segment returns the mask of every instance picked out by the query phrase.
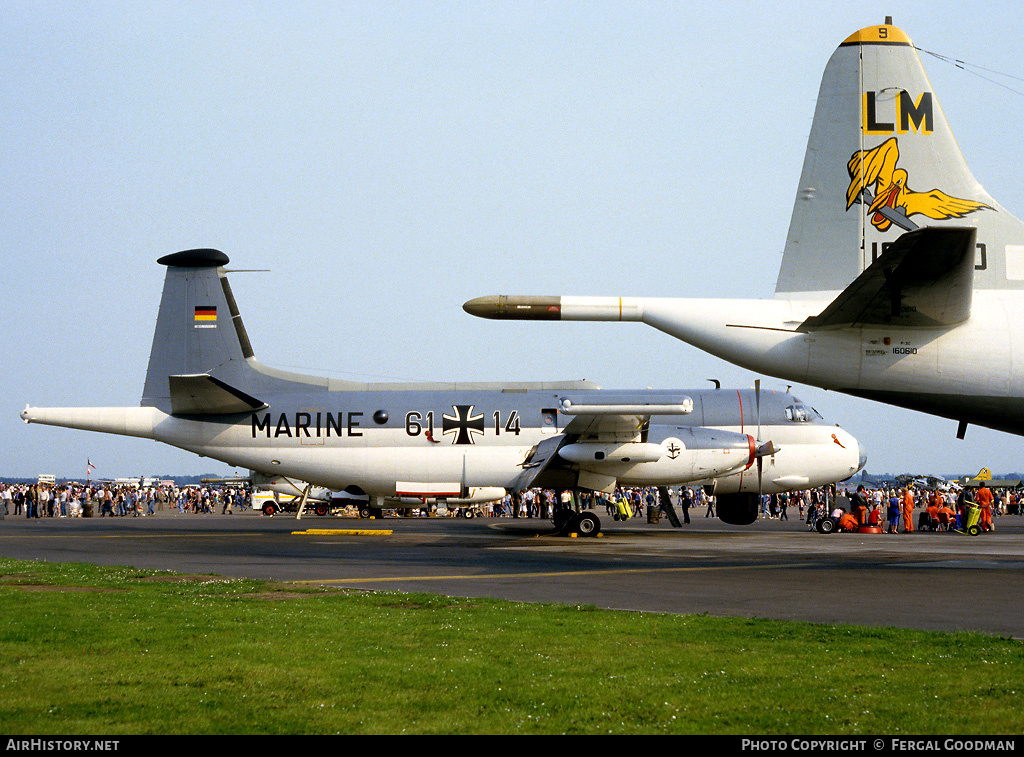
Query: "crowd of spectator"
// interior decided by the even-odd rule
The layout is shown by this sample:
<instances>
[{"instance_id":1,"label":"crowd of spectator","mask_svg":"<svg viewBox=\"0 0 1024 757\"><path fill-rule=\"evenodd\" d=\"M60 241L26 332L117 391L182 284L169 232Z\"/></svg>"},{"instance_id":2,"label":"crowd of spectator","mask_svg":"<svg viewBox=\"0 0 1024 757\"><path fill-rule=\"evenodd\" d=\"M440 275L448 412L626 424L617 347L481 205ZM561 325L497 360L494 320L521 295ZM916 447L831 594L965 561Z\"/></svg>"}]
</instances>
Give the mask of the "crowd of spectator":
<instances>
[{"instance_id":1,"label":"crowd of spectator","mask_svg":"<svg viewBox=\"0 0 1024 757\"><path fill-rule=\"evenodd\" d=\"M966 507L976 503L980 508L979 526L983 530L994 530L993 518L1010 513L1024 515L1024 491L961 487L944 490L903 487L858 488L853 494L830 487L762 496L760 517L789 521L791 512L811 530L819 519L832 516L843 527L876 526L889 533L952 529L961 525ZM31 518L68 517L146 517L162 512L201 514L229 514L252 506L252 490L248 485L187 485L96 482L52 484L34 483L0 484L0 517L10 515ZM480 506L481 515L494 518L511 517L551 519L558 508L579 510L596 509L625 519L647 517L664 509L657 488L626 488L611 493L579 492L575 500L571 492L536 489ZM670 491L671 504L684 523L689 523L691 509L704 517L715 517L715 498L700 487L672 487ZM433 507L424 509L429 514L439 512Z\"/></svg>"},{"instance_id":2,"label":"crowd of spectator","mask_svg":"<svg viewBox=\"0 0 1024 757\"><path fill-rule=\"evenodd\" d=\"M63 484L29 483L0 484L0 515L22 515L29 518L68 517L138 517L151 516L163 511L176 511L180 514L189 513L229 513L240 507L248 507L251 500L251 492L247 486L178 486L174 484L151 485L98 482L94 484L67 483Z\"/></svg>"}]
</instances>

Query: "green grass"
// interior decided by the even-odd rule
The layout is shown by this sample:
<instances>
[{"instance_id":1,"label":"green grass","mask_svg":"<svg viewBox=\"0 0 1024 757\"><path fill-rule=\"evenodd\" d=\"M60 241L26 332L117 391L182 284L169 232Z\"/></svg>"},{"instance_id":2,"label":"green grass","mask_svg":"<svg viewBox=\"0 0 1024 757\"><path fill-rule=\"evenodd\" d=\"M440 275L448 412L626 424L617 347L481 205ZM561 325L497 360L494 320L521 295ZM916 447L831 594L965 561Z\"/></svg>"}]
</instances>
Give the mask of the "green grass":
<instances>
[{"instance_id":1,"label":"green grass","mask_svg":"<svg viewBox=\"0 0 1024 757\"><path fill-rule=\"evenodd\" d=\"M75 564L34 563L0 559L0 732L7 734L470 734L649 734L672 733L761 734L1006 734L1024 731L1024 643L978 634L949 634L775 621L603 611L587 606L542 605L385 592L353 592Z\"/></svg>"}]
</instances>

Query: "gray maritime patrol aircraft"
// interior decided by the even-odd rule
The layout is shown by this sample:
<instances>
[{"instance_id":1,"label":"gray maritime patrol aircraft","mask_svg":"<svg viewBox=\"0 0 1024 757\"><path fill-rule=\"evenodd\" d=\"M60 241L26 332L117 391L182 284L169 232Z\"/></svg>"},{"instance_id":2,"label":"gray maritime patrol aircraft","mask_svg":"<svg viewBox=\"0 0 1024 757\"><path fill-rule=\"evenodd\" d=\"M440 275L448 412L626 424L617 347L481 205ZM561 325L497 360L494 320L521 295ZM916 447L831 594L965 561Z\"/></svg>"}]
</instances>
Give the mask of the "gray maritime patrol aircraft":
<instances>
[{"instance_id":1,"label":"gray maritime patrol aircraft","mask_svg":"<svg viewBox=\"0 0 1024 757\"><path fill-rule=\"evenodd\" d=\"M140 407L26 408L21 415L26 422L149 438L270 477L284 476L333 491L368 497L373 511L422 507L425 500L457 504L491 501L533 487L611 492L617 486L663 487L685 484L714 486L719 517L730 524L748 524L757 517L759 494L817 487L850 477L864 465L858 441L789 394L770 391L711 389L689 392L658 390L606 391L587 381L552 383L358 383L270 369L256 360L227 280L227 255L207 248L170 254L157 261L168 268ZM561 530L593 535L601 528L596 514L558 512L554 521Z\"/></svg>"}]
</instances>

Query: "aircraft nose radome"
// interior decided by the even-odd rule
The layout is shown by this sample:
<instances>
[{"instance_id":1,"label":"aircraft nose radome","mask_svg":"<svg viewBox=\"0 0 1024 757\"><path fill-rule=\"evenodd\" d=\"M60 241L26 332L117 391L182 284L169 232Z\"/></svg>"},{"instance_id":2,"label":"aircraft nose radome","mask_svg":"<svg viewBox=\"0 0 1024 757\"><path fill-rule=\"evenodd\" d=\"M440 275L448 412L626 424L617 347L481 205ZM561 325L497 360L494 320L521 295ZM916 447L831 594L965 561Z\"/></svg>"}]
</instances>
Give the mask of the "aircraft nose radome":
<instances>
[{"instance_id":1,"label":"aircraft nose radome","mask_svg":"<svg viewBox=\"0 0 1024 757\"><path fill-rule=\"evenodd\" d=\"M853 464L852 460L856 459L856 468L852 470L850 476L864 469L867 461L867 452L863 445L854 437L848 432L842 429L837 429L837 433L835 441L849 450L853 455L848 454L845 458L851 466Z\"/></svg>"},{"instance_id":2,"label":"aircraft nose radome","mask_svg":"<svg viewBox=\"0 0 1024 757\"><path fill-rule=\"evenodd\" d=\"M867 458L866 451L857 439L844 429L837 425L831 433L831 441L841 449L832 448L834 452L839 453L837 460L841 461L841 465L848 471L847 476L851 476L864 468Z\"/></svg>"}]
</instances>

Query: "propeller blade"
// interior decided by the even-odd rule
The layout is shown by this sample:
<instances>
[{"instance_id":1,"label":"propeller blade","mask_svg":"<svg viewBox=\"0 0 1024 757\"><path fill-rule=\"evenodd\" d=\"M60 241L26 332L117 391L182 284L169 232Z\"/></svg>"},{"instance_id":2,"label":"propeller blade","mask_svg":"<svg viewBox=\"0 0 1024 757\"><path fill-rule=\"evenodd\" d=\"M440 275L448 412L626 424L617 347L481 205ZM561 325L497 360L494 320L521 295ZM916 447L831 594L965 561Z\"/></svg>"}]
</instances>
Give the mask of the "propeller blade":
<instances>
[{"instance_id":1,"label":"propeller blade","mask_svg":"<svg viewBox=\"0 0 1024 757\"><path fill-rule=\"evenodd\" d=\"M757 430L757 435L756 440L759 445L761 440L760 433L761 429L760 410L760 379L755 380L755 394L756 408Z\"/></svg>"},{"instance_id":2,"label":"propeller blade","mask_svg":"<svg viewBox=\"0 0 1024 757\"><path fill-rule=\"evenodd\" d=\"M758 490L759 500L763 497L763 454L759 454L761 446L760 392L760 381L758 378L755 382L755 398L757 427L756 448L755 454L757 462L758 482Z\"/></svg>"}]
</instances>

